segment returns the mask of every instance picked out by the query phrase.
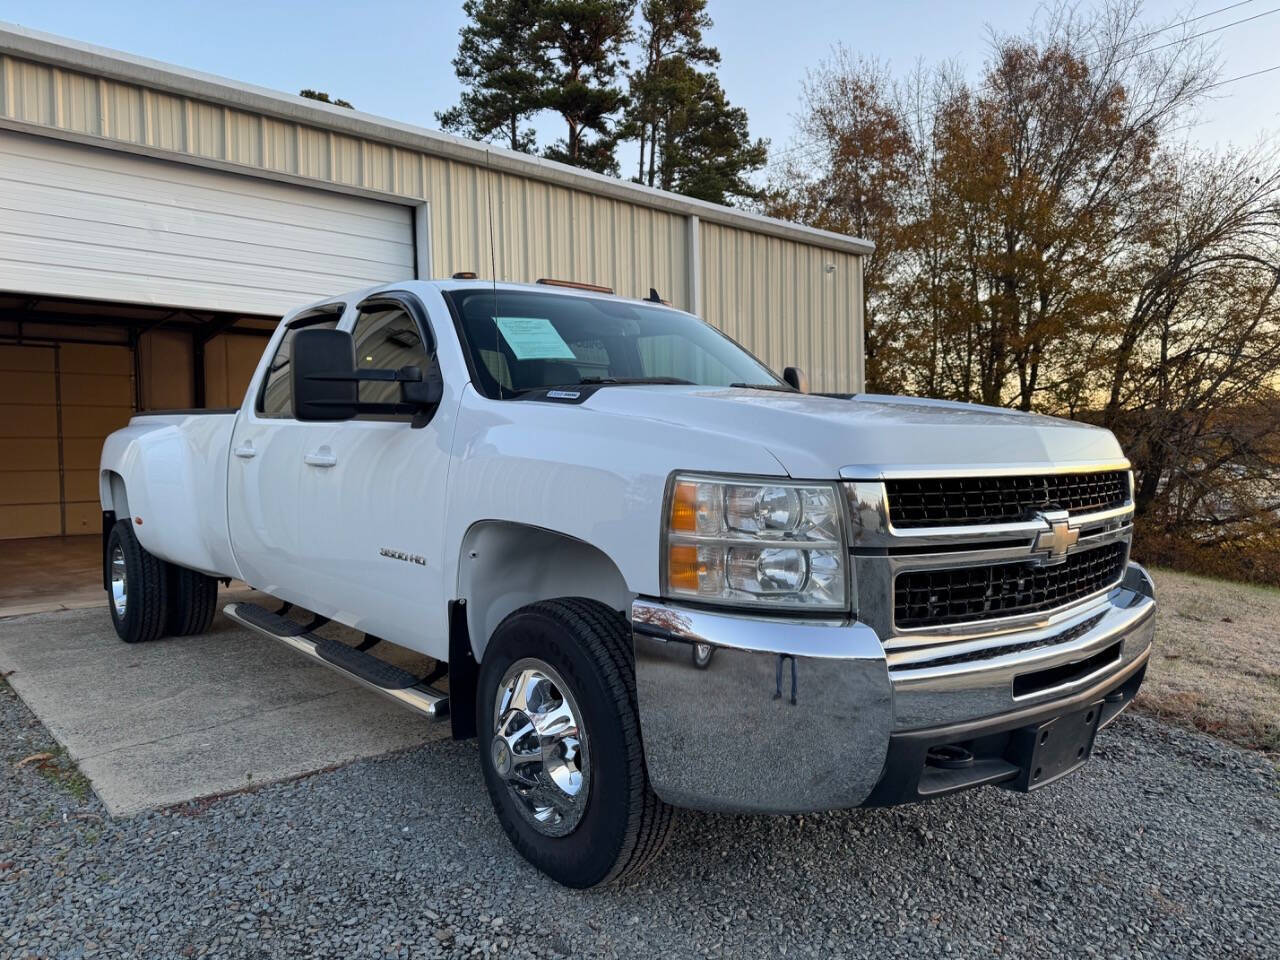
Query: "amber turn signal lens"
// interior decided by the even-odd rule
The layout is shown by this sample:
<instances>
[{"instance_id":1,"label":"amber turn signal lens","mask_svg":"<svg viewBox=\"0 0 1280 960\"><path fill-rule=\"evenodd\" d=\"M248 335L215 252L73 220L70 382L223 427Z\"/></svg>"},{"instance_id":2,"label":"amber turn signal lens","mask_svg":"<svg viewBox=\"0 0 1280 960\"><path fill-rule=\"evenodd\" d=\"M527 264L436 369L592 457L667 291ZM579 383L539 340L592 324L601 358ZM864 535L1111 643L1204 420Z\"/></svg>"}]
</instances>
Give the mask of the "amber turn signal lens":
<instances>
[{"instance_id":1,"label":"amber turn signal lens","mask_svg":"<svg viewBox=\"0 0 1280 960\"><path fill-rule=\"evenodd\" d=\"M696 547L691 545L673 545L669 547L668 562L668 576L669 588L695 592L700 588L700 570Z\"/></svg>"},{"instance_id":2,"label":"amber turn signal lens","mask_svg":"<svg viewBox=\"0 0 1280 960\"><path fill-rule=\"evenodd\" d=\"M685 482L676 483L671 505L670 530L691 533L696 532L697 517L696 510L697 485L693 483Z\"/></svg>"}]
</instances>

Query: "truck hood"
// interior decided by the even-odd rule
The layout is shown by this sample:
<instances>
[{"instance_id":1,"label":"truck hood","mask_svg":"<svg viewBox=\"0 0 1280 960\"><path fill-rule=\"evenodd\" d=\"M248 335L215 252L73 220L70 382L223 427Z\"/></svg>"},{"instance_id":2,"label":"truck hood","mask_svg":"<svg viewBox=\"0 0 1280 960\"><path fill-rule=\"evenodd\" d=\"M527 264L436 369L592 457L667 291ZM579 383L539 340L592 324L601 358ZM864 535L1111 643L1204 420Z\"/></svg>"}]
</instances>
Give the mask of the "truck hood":
<instances>
[{"instance_id":1,"label":"truck hood","mask_svg":"<svg viewBox=\"0 0 1280 960\"><path fill-rule=\"evenodd\" d=\"M1059 467L1122 460L1123 454L1111 431L1067 420L993 407L918 398L865 395L844 399L743 388L619 385L595 391L583 405L597 412L655 420L672 426L722 434L768 450L791 477L810 479L848 478L873 480L887 470L1043 465Z\"/></svg>"}]
</instances>

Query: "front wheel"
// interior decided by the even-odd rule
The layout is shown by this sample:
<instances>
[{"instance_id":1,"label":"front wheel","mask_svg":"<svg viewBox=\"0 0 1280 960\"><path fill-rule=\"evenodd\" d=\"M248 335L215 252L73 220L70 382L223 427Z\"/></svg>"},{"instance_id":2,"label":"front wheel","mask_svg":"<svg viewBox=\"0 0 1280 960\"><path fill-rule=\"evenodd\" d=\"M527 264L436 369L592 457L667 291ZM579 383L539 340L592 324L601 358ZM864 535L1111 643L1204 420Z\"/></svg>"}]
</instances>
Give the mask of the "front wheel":
<instances>
[{"instance_id":1,"label":"front wheel","mask_svg":"<svg viewBox=\"0 0 1280 960\"><path fill-rule=\"evenodd\" d=\"M127 643L147 642L162 636L166 623L168 599L166 563L143 549L134 534L128 519L121 519L110 529L104 558L107 568L108 598L112 622L119 637Z\"/></svg>"},{"instance_id":2,"label":"front wheel","mask_svg":"<svg viewBox=\"0 0 1280 960\"><path fill-rule=\"evenodd\" d=\"M639 870L659 852L671 827L673 810L653 793L645 771L636 704L633 661L626 620L599 602L575 598L540 602L515 611L499 625L485 653L479 676L477 722L482 768L495 811L513 845L531 863L564 885L583 888L611 882Z\"/></svg>"}]
</instances>

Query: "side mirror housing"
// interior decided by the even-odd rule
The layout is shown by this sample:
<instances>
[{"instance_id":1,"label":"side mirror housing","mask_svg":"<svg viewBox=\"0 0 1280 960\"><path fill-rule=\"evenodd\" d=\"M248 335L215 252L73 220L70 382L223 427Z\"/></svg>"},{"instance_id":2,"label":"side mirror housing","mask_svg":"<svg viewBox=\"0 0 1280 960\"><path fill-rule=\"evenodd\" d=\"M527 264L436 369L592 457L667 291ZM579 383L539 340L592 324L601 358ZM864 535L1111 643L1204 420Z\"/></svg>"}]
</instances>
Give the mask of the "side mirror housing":
<instances>
[{"instance_id":1,"label":"side mirror housing","mask_svg":"<svg viewBox=\"0 0 1280 960\"><path fill-rule=\"evenodd\" d=\"M361 413L384 414L413 414L415 427L425 425L443 398L443 383L438 363L433 357L426 373L416 366L407 366L396 369L360 369L356 368L353 338L349 333L330 329L307 329L296 332L292 346L291 370L294 418L303 421L341 421L350 419ZM399 383L399 403L360 402L359 383L363 381Z\"/></svg>"},{"instance_id":2,"label":"side mirror housing","mask_svg":"<svg viewBox=\"0 0 1280 960\"><path fill-rule=\"evenodd\" d=\"M799 392L808 394L809 390L807 377L802 369L792 366L787 366L783 372L783 380Z\"/></svg>"},{"instance_id":3,"label":"side mirror housing","mask_svg":"<svg viewBox=\"0 0 1280 960\"><path fill-rule=\"evenodd\" d=\"M417 379L401 380L401 398L404 403L419 410L433 409L440 403L443 396L443 383L438 363L433 359L424 375L417 367L402 368L401 374L413 371L418 374Z\"/></svg>"},{"instance_id":4,"label":"side mirror housing","mask_svg":"<svg viewBox=\"0 0 1280 960\"><path fill-rule=\"evenodd\" d=\"M353 418L358 413L358 381L356 376L353 339L349 333L330 329L302 329L294 335L291 360L293 416L300 421L341 421Z\"/></svg>"}]
</instances>

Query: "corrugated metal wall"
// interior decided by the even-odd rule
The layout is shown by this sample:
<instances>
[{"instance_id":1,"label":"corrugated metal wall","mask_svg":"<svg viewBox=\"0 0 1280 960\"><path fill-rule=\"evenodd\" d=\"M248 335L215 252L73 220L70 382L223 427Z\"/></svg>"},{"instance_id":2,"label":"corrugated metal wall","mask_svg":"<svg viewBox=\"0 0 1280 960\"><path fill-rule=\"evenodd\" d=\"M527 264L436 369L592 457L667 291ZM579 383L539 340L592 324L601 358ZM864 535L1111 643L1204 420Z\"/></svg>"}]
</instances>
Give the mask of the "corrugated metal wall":
<instances>
[{"instance_id":1,"label":"corrugated metal wall","mask_svg":"<svg viewBox=\"0 0 1280 960\"><path fill-rule=\"evenodd\" d=\"M406 204L430 201L432 271L438 276L465 269L489 276L489 189L493 190L497 272L502 279L526 282L549 275L604 284L627 296L645 296L651 286L677 307L698 310L690 300L690 219L684 215L498 170L489 182L485 167L127 83L0 54L0 119L49 128L77 139L110 141L192 162L244 166L245 172L308 181L319 187L346 188ZM701 312L776 368L795 363L805 368L815 389L852 390L861 388L861 283L859 256L701 219Z\"/></svg>"},{"instance_id":2,"label":"corrugated metal wall","mask_svg":"<svg viewBox=\"0 0 1280 960\"><path fill-rule=\"evenodd\" d=\"M427 157L428 185L433 217L433 263L436 274L446 275L462 269L491 277L488 215L491 192L497 278L525 283L545 276L607 285L623 296L644 297L652 287L673 304L688 310L688 225L685 217L496 171L489 177L484 167Z\"/></svg>"},{"instance_id":3,"label":"corrugated metal wall","mask_svg":"<svg viewBox=\"0 0 1280 960\"><path fill-rule=\"evenodd\" d=\"M860 257L715 224L701 224L702 306L704 315L778 371L791 364L806 370L812 390L832 392L851 391L862 385L862 302Z\"/></svg>"}]
</instances>

